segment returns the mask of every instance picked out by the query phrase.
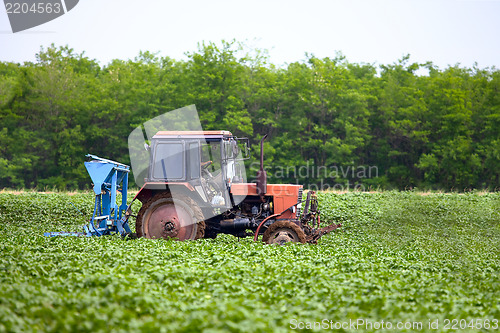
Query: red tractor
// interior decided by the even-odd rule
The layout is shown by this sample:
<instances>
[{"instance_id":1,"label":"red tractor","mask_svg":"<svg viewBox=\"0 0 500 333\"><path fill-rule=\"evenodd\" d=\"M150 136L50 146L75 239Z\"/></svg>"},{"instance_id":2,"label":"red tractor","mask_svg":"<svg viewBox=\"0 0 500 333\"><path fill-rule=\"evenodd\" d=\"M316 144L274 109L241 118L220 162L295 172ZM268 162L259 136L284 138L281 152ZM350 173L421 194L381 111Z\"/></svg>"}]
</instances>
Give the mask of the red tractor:
<instances>
[{"instance_id":1,"label":"red tractor","mask_svg":"<svg viewBox=\"0 0 500 333\"><path fill-rule=\"evenodd\" d=\"M315 192L309 191L302 210L302 185L267 184L267 175L263 168L263 142L267 135L261 139L260 166L255 183L246 183L243 161L249 157L249 143L247 138L237 138L227 131L159 131L152 137L150 145L145 147L150 151L149 166L145 183L134 198L142 202L142 206L136 218L136 232L138 237L155 238L174 238L180 240L192 240L202 238L214 238L220 233L230 234L240 237L253 236L256 241L261 234L264 242L271 244L283 244L287 242L315 243L321 236L339 227L336 223L320 229L320 213Z\"/></svg>"}]
</instances>

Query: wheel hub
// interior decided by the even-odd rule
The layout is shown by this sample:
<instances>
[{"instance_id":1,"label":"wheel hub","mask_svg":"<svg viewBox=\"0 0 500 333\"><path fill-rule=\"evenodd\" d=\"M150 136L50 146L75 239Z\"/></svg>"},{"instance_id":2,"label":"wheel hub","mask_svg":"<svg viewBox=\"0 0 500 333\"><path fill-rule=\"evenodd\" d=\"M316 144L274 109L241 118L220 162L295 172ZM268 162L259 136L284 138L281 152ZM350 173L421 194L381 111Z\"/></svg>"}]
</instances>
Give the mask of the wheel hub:
<instances>
[{"instance_id":1,"label":"wheel hub","mask_svg":"<svg viewBox=\"0 0 500 333\"><path fill-rule=\"evenodd\" d=\"M273 240L273 243L281 245L285 244L285 243L294 241L294 237L284 230L280 230L275 236Z\"/></svg>"},{"instance_id":2,"label":"wheel hub","mask_svg":"<svg viewBox=\"0 0 500 333\"><path fill-rule=\"evenodd\" d=\"M164 223L162 236L165 238L172 238L177 237L178 234L180 229L180 224L177 218L175 216L170 219L165 221L165 223L162 219L161 223Z\"/></svg>"}]
</instances>

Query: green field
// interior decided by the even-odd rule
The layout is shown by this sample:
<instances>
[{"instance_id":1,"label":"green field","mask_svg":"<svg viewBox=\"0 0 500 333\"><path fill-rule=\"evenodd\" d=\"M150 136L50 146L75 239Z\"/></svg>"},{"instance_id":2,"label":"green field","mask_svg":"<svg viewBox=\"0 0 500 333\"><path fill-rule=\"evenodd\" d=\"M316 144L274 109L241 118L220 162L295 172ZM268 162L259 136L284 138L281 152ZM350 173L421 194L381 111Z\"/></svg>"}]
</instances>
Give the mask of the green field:
<instances>
[{"instance_id":1,"label":"green field","mask_svg":"<svg viewBox=\"0 0 500 333\"><path fill-rule=\"evenodd\" d=\"M446 331L445 320L462 319L454 327L476 332L479 323L485 332L500 332L500 193L442 194L423 195L411 192L362 193L319 193L320 205L324 218L343 223L342 230L323 237L317 245L293 244L279 247L222 235L215 239L184 242L160 240L123 240L119 237L81 238L73 237L45 238L43 231L78 231L85 220L70 203L71 202L88 217L93 207L93 194L35 193L16 194L2 191L0 198L0 332L48 331L53 332L163 332L231 331L236 332L287 331L315 322L331 325L344 324L345 328L332 331L363 331L371 324L375 331L405 331L396 328L396 324L422 325L421 331ZM375 329L382 320L391 323L393 330ZM354 329L345 325L350 321L365 320L364 324ZM437 330L429 329L429 321L439 324Z\"/></svg>"}]
</instances>

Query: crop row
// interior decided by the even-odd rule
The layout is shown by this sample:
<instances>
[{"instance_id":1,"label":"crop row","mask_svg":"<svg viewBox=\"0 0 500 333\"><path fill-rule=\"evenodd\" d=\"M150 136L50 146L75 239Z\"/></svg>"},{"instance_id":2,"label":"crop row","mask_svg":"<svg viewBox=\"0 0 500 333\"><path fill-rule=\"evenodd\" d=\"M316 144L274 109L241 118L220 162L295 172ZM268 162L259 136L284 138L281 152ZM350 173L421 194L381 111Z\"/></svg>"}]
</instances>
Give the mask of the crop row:
<instances>
[{"instance_id":1,"label":"crop row","mask_svg":"<svg viewBox=\"0 0 500 333\"><path fill-rule=\"evenodd\" d=\"M212 331L249 332L290 331L292 321L318 322L324 319L343 322L362 318L375 321L412 321L427 324L430 319L469 319L482 318L499 319L500 271L500 194L435 194L424 196L410 192L387 192L383 193L319 193L320 206L324 219L343 223L342 230L323 237L317 245L293 244L279 247L222 235L215 239L181 242L166 240L124 240L118 237L73 237L45 238L43 232L60 230L77 231L90 215L93 204L92 194L0 193L0 331L101 332L116 331L173 331L177 332Z\"/></svg>"}]
</instances>

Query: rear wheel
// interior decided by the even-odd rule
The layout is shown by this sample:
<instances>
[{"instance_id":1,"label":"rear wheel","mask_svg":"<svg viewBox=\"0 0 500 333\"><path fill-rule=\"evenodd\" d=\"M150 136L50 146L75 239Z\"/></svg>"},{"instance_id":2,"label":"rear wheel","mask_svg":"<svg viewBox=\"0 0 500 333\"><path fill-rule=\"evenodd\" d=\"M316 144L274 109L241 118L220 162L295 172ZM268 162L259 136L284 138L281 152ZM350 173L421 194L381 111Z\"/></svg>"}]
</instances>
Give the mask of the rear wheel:
<instances>
[{"instance_id":1,"label":"rear wheel","mask_svg":"<svg viewBox=\"0 0 500 333\"><path fill-rule=\"evenodd\" d=\"M138 237L153 238L174 238L180 240L191 240L201 238L204 236L205 225L202 212L194 200L186 196L177 194L173 197L169 192L164 192L156 195L142 206L137 216L136 223L136 232Z\"/></svg>"},{"instance_id":2,"label":"rear wheel","mask_svg":"<svg viewBox=\"0 0 500 333\"><path fill-rule=\"evenodd\" d=\"M273 244L282 245L288 242L299 242L304 243L306 242L306 238L305 234L301 228L297 224L292 221L288 220L279 220L270 225L268 229L264 232L262 240L269 244Z\"/></svg>"}]
</instances>

